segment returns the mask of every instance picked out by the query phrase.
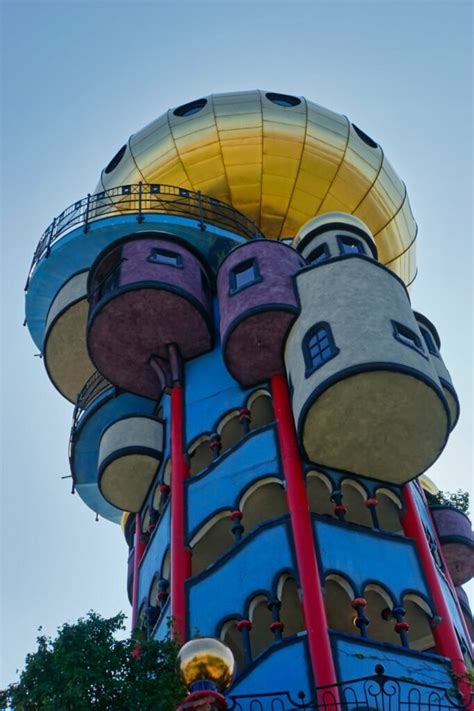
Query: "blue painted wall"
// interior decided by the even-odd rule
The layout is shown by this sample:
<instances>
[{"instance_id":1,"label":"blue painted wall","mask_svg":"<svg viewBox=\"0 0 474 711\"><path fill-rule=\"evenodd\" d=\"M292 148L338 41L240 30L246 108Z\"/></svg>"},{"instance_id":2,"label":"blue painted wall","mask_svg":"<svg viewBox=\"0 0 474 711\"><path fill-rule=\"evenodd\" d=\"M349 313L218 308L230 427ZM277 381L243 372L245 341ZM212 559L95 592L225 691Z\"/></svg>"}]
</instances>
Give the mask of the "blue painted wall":
<instances>
[{"instance_id":1,"label":"blue painted wall","mask_svg":"<svg viewBox=\"0 0 474 711\"><path fill-rule=\"evenodd\" d=\"M190 633L197 627L203 635L217 636L222 622L227 616L248 617L248 603L258 592L271 593L274 584L282 570L295 570L288 516L284 516L275 521L264 524L233 547L207 569L187 582L187 592L189 617L188 624Z\"/></svg>"}]
</instances>

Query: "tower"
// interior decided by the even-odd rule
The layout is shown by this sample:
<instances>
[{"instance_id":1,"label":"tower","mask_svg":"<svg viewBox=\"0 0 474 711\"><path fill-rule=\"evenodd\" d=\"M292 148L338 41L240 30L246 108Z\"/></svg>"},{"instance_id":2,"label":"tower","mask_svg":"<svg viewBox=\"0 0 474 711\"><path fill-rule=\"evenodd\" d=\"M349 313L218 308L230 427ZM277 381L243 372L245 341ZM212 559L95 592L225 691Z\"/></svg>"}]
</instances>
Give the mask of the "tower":
<instances>
[{"instance_id":1,"label":"tower","mask_svg":"<svg viewBox=\"0 0 474 711\"><path fill-rule=\"evenodd\" d=\"M210 96L173 109L131 137L105 168L95 191L62 212L44 234L35 253L27 285L27 322L54 386L75 405L69 453L74 491L99 515L121 524L130 550L127 584L134 622L157 638L167 633L170 615L183 642L196 632L221 639L233 652L239 671L229 694L240 699L286 690L293 700L299 691L323 704L325 686L336 703L346 696L346 684L372 675L377 662L401 684L400 694L420 693L424 701L453 688L453 671L467 704L466 669L472 664L468 606L456 588L474 575L474 545L468 519L454 509L428 508L422 475L440 455L458 416L458 399L440 353L440 337L426 316L413 311L407 288L416 276L414 250L417 231L405 188L377 143L346 119L300 97L256 91Z\"/></svg>"}]
</instances>

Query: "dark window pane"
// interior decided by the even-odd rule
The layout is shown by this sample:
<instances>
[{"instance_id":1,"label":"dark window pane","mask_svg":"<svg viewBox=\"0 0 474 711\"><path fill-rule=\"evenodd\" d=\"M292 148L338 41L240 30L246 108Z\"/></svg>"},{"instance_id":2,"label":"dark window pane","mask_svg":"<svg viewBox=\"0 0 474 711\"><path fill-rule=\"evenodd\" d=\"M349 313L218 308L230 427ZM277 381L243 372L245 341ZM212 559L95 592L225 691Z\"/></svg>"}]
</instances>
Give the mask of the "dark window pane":
<instances>
[{"instance_id":1,"label":"dark window pane","mask_svg":"<svg viewBox=\"0 0 474 711\"><path fill-rule=\"evenodd\" d=\"M303 342L303 350L306 366L306 378L315 370L338 353L338 349L335 346L330 327L327 325L322 326L316 325L307 333Z\"/></svg>"},{"instance_id":2,"label":"dark window pane","mask_svg":"<svg viewBox=\"0 0 474 711\"><path fill-rule=\"evenodd\" d=\"M423 355L425 355L421 341L418 335L413 331L404 325L397 322L392 321L394 329L394 335L396 339L405 345L413 348L418 351Z\"/></svg>"},{"instance_id":3,"label":"dark window pane","mask_svg":"<svg viewBox=\"0 0 474 711\"><path fill-rule=\"evenodd\" d=\"M259 275L256 260L252 259L243 262L232 269L230 273L230 282L231 292L237 291L251 284L255 283L258 279Z\"/></svg>"},{"instance_id":4,"label":"dark window pane","mask_svg":"<svg viewBox=\"0 0 474 711\"><path fill-rule=\"evenodd\" d=\"M432 337L430 333L426 329L422 328L420 329L429 352L434 355L438 355L438 352L436 346Z\"/></svg>"},{"instance_id":5,"label":"dark window pane","mask_svg":"<svg viewBox=\"0 0 474 711\"><path fill-rule=\"evenodd\" d=\"M338 236L338 241L341 254L364 254L365 252L364 248L361 242L354 238L343 235Z\"/></svg>"},{"instance_id":6,"label":"dark window pane","mask_svg":"<svg viewBox=\"0 0 474 711\"><path fill-rule=\"evenodd\" d=\"M311 252L307 258L307 262L312 264L316 264L321 263L325 261L329 258L329 252L326 242L316 248Z\"/></svg>"}]
</instances>

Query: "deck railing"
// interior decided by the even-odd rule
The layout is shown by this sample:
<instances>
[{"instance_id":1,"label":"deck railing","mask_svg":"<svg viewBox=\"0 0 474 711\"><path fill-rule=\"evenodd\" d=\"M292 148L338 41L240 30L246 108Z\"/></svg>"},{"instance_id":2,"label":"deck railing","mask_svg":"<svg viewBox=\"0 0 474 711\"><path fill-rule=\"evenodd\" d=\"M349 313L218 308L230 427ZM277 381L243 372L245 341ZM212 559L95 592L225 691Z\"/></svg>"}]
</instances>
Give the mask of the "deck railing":
<instances>
[{"instance_id":1,"label":"deck railing","mask_svg":"<svg viewBox=\"0 0 474 711\"><path fill-rule=\"evenodd\" d=\"M69 206L55 218L42 235L34 254L25 289L28 289L30 277L41 258L48 256L52 246L60 237L82 224L84 233L88 233L91 223L97 220L114 215L129 214L135 215L138 222L143 222L147 214L166 214L190 218L196 220L201 230L206 230L206 226L210 224L235 232L247 239L263 236L254 222L230 205L214 198L179 187L156 183L140 183L134 184L122 185L87 196Z\"/></svg>"},{"instance_id":2,"label":"deck railing","mask_svg":"<svg viewBox=\"0 0 474 711\"><path fill-rule=\"evenodd\" d=\"M331 687L318 687L311 699L303 692L293 694L287 691L235 695L231 692L226 698L228 711L300 711L304 709L319 711L453 711L453 709L468 709L472 700L463 700L455 687L454 680L452 689L446 689L435 685L418 682L410 677L396 678L385 674L384 667L380 664L376 666L374 675L346 682L341 682Z\"/></svg>"}]
</instances>

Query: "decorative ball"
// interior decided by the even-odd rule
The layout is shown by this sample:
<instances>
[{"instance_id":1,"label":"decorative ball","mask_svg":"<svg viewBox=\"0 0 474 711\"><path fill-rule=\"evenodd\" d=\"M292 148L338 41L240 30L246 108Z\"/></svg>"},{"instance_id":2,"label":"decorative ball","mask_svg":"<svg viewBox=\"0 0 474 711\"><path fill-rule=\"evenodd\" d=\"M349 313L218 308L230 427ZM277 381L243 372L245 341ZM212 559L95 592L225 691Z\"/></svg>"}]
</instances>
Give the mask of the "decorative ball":
<instances>
[{"instance_id":1,"label":"decorative ball","mask_svg":"<svg viewBox=\"0 0 474 711\"><path fill-rule=\"evenodd\" d=\"M235 662L234 657L230 649L216 638L204 637L192 640L183 645L178 655L179 670L184 684L188 690L196 681L209 681L215 684L218 691L223 692L231 685L235 671Z\"/></svg>"}]
</instances>

